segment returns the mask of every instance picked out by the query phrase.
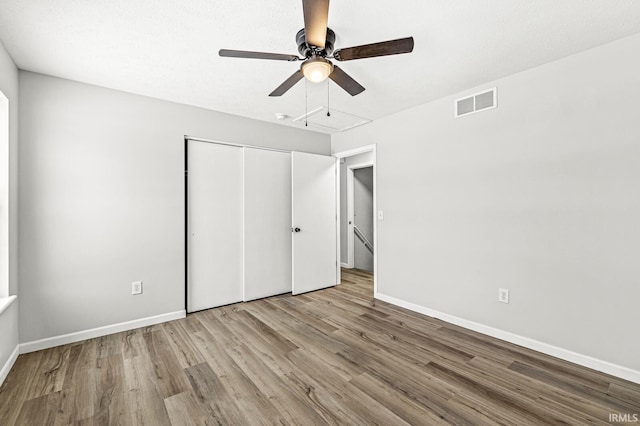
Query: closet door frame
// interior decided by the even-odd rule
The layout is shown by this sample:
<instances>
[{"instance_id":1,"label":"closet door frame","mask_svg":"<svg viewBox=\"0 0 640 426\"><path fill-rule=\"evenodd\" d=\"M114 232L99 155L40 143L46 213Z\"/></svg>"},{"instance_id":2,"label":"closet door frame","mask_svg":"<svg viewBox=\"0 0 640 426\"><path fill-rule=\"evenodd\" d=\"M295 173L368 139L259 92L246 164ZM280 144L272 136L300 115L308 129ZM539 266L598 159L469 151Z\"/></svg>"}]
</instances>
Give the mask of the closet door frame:
<instances>
[{"instance_id":1,"label":"closet door frame","mask_svg":"<svg viewBox=\"0 0 640 426\"><path fill-rule=\"evenodd\" d=\"M184 290L184 300L185 312L189 315L188 306L188 286L189 242L189 238L188 234L189 230L188 216L189 212L188 207L189 202L188 181L188 172L189 168L188 159L188 147L189 141L209 143L229 146L241 148L250 148L291 154L295 151L244 144L240 144L185 135L184 138L184 239ZM341 265L340 264L339 235L337 237L336 265ZM336 226L339 230L339 205L336 204ZM336 266L336 271L337 284L339 284L340 268ZM339 169L337 167L336 178L339 179ZM242 292L244 300L244 281L242 284ZM339 186L339 182L337 179L335 187Z\"/></svg>"}]
</instances>

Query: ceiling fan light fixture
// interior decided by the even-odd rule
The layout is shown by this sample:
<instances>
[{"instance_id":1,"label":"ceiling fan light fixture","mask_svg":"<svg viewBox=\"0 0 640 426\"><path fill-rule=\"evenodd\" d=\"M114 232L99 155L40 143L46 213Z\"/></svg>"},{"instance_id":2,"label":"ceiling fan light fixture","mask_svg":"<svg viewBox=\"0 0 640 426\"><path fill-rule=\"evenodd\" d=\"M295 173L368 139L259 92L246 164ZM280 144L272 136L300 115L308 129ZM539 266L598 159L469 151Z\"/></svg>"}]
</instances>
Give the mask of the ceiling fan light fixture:
<instances>
[{"instance_id":1,"label":"ceiling fan light fixture","mask_svg":"<svg viewBox=\"0 0 640 426\"><path fill-rule=\"evenodd\" d=\"M305 27L296 33L296 42L300 56L274 53L221 49L218 54L224 57L247 58L286 61L290 62L302 61L301 67L269 94L270 97L280 97L305 77L308 82L320 83L329 78L350 95L355 97L366 89L338 66L333 64L328 58L339 62L360 59L409 53L413 51L414 43L413 37L407 37L399 39L367 44L334 50L335 32L327 27L327 23L330 0L302 0Z\"/></svg>"},{"instance_id":2,"label":"ceiling fan light fixture","mask_svg":"<svg viewBox=\"0 0 640 426\"><path fill-rule=\"evenodd\" d=\"M301 66L302 72L306 79L312 82L317 83L321 82L327 79L333 70L333 64L328 60L324 58L316 57L317 58L312 58L304 62Z\"/></svg>"}]
</instances>

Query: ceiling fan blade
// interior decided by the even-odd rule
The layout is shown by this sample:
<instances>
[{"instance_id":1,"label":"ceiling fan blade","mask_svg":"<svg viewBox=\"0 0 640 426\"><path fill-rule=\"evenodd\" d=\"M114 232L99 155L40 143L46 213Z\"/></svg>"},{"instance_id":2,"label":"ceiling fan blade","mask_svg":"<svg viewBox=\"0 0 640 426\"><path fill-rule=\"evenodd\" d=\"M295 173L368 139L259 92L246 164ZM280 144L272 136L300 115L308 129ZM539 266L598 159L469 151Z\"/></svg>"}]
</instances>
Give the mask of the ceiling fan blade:
<instances>
[{"instance_id":1,"label":"ceiling fan blade","mask_svg":"<svg viewBox=\"0 0 640 426\"><path fill-rule=\"evenodd\" d=\"M279 60L288 61L296 61L300 59L298 56L294 55L281 54L260 52L246 51L223 49L219 50L219 55L223 57L248 58L257 59Z\"/></svg>"},{"instance_id":2,"label":"ceiling fan blade","mask_svg":"<svg viewBox=\"0 0 640 426\"><path fill-rule=\"evenodd\" d=\"M326 39L329 7L329 0L303 0L303 6L306 42L311 45L321 48L324 48Z\"/></svg>"},{"instance_id":3,"label":"ceiling fan blade","mask_svg":"<svg viewBox=\"0 0 640 426\"><path fill-rule=\"evenodd\" d=\"M281 96L294 86L297 82L303 78L303 74L301 70L298 70L293 74L279 86L271 93L268 95L272 97Z\"/></svg>"},{"instance_id":4,"label":"ceiling fan blade","mask_svg":"<svg viewBox=\"0 0 640 426\"><path fill-rule=\"evenodd\" d=\"M331 79L342 88L351 95L354 96L364 91L366 89L356 81L340 68L334 64L333 71L329 76L330 80Z\"/></svg>"},{"instance_id":5,"label":"ceiling fan blade","mask_svg":"<svg viewBox=\"0 0 640 426\"><path fill-rule=\"evenodd\" d=\"M399 39L364 45L341 49L336 50L333 54L334 58L339 61L344 61L391 55L407 53L412 52L414 45L413 37Z\"/></svg>"}]
</instances>

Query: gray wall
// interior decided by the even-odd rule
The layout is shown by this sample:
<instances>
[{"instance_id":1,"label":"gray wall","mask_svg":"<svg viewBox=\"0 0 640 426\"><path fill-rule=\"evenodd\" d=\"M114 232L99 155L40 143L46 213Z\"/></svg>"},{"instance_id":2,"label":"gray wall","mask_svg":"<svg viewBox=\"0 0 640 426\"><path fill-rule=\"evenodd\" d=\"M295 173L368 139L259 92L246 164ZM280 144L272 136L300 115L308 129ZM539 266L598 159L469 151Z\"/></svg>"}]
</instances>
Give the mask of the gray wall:
<instances>
[{"instance_id":1,"label":"gray wall","mask_svg":"<svg viewBox=\"0 0 640 426\"><path fill-rule=\"evenodd\" d=\"M18 263L17 259L18 251L18 199L17 194L18 160L18 70L0 41L0 89L9 100L9 144L8 157L5 149L0 157L0 168L2 175L0 179L1 194L0 204L1 214L5 221L7 212L4 207L9 203L9 235L0 235L3 252L0 263L2 281L6 281L5 269L9 267L9 294L14 295L18 294ZM4 366L10 355L18 343L18 303L15 302L0 315L0 369ZM8 245L9 250L8 263L4 251ZM7 289L7 282L0 282L1 287Z\"/></svg>"},{"instance_id":2,"label":"gray wall","mask_svg":"<svg viewBox=\"0 0 640 426\"><path fill-rule=\"evenodd\" d=\"M20 213L20 340L24 342L176 311L184 309L184 171L183 138L185 134L224 141L327 154L330 150L330 138L325 135L168 102L23 71L20 75ZM144 281L144 294L131 297L131 281Z\"/></svg>"},{"instance_id":3,"label":"gray wall","mask_svg":"<svg viewBox=\"0 0 640 426\"><path fill-rule=\"evenodd\" d=\"M368 167L354 170L354 223L366 238L372 243L374 242L373 207L373 167ZM354 240L354 266L355 268L373 272L374 266L374 256L357 237Z\"/></svg>"},{"instance_id":4,"label":"gray wall","mask_svg":"<svg viewBox=\"0 0 640 426\"><path fill-rule=\"evenodd\" d=\"M348 217L347 214L347 186L346 179L348 166L356 164L373 163L373 152L366 152L364 153L355 155L350 157L346 157L344 162L340 164L340 241L341 247L340 255L342 264L348 262L347 254Z\"/></svg>"},{"instance_id":5,"label":"gray wall","mask_svg":"<svg viewBox=\"0 0 640 426\"><path fill-rule=\"evenodd\" d=\"M640 112L640 34L469 90L465 93L429 103L332 137L332 150L336 152L377 143L377 208L384 210L384 220L378 223L378 291L382 294L640 371L640 339L635 338L639 322L640 278L640 190L640 134L638 123ZM454 120L454 99L497 85L499 108ZM511 289L511 304L497 303L498 287Z\"/></svg>"}]
</instances>

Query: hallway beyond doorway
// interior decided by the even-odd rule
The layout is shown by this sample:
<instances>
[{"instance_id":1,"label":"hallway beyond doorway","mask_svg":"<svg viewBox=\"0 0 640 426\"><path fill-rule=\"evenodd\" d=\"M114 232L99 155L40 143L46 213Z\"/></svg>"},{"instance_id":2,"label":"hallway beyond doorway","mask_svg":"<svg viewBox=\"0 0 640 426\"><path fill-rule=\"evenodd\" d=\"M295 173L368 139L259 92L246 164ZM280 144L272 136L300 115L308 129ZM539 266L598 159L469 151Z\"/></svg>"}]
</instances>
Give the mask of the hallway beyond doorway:
<instances>
[{"instance_id":1,"label":"hallway beyond doorway","mask_svg":"<svg viewBox=\"0 0 640 426\"><path fill-rule=\"evenodd\" d=\"M370 272L358 269L341 268L341 283L340 287L341 291L348 293L352 293L360 297L371 297L373 300L373 274Z\"/></svg>"}]
</instances>

